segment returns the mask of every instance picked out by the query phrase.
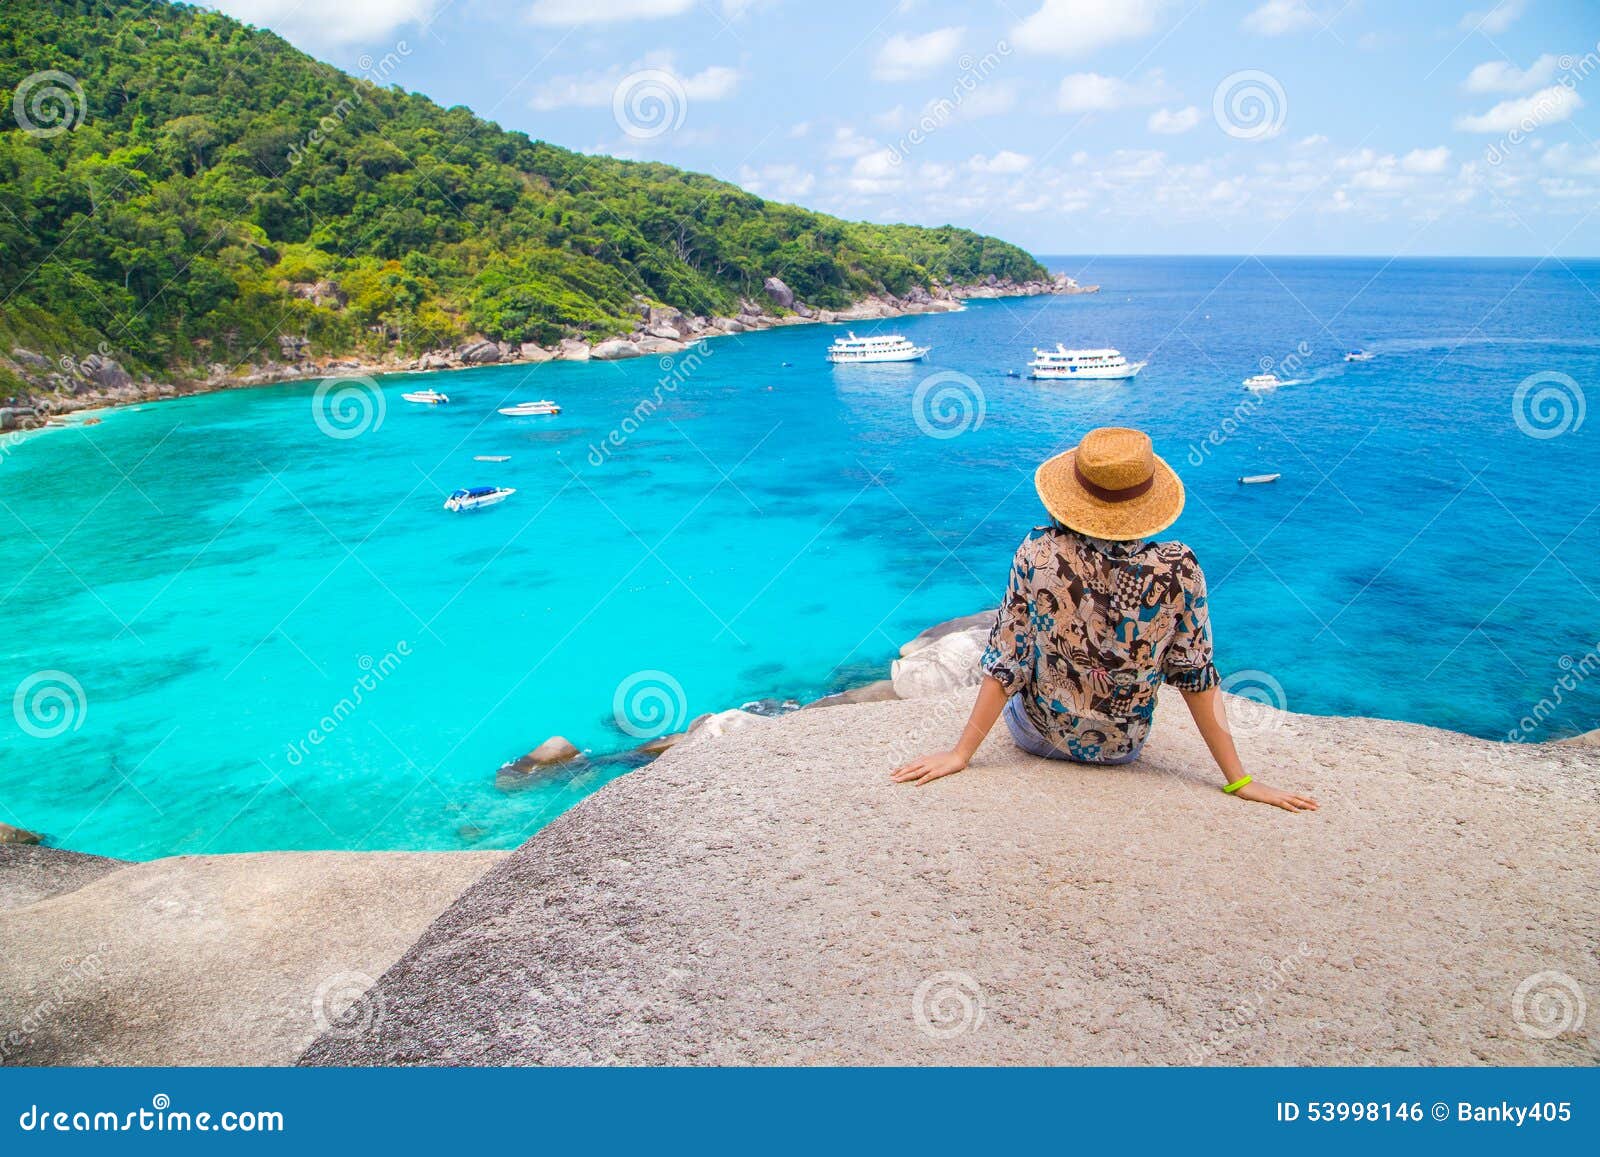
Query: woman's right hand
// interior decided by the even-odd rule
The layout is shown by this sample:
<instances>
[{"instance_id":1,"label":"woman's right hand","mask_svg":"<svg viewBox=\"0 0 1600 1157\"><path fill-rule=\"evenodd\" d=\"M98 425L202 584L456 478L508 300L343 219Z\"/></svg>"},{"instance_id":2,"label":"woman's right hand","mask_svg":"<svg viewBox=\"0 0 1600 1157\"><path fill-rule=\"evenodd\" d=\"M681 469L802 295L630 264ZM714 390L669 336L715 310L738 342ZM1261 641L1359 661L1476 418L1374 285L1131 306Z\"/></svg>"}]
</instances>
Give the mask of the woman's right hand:
<instances>
[{"instance_id":1,"label":"woman's right hand","mask_svg":"<svg viewBox=\"0 0 1600 1157\"><path fill-rule=\"evenodd\" d=\"M1276 789L1258 781L1253 780L1233 793L1238 798L1269 804L1292 812L1311 811L1318 810L1318 803L1310 797Z\"/></svg>"},{"instance_id":2,"label":"woman's right hand","mask_svg":"<svg viewBox=\"0 0 1600 1157\"><path fill-rule=\"evenodd\" d=\"M920 786L942 777L959 772L968 766L968 760L954 750L921 756L891 772L891 779L897 783L913 783Z\"/></svg>"}]
</instances>

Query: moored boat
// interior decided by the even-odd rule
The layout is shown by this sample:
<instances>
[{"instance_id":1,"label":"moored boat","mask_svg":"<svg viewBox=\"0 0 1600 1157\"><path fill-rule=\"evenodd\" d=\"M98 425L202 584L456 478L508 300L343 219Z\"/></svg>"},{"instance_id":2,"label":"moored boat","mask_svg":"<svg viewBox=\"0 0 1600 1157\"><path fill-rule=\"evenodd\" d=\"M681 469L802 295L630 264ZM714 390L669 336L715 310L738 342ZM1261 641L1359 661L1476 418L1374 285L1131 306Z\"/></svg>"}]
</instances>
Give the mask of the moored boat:
<instances>
[{"instance_id":1,"label":"moored boat","mask_svg":"<svg viewBox=\"0 0 1600 1157\"><path fill-rule=\"evenodd\" d=\"M1059 343L1055 350L1034 349L1035 359L1027 364L1031 378L1038 380L1121 380L1133 378L1148 363L1144 362L1128 362L1120 351L1109 348L1087 349L1069 349Z\"/></svg>"},{"instance_id":2,"label":"moored boat","mask_svg":"<svg viewBox=\"0 0 1600 1157\"><path fill-rule=\"evenodd\" d=\"M499 463L509 461L510 455L478 455L474 457L474 461Z\"/></svg>"},{"instance_id":3,"label":"moored boat","mask_svg":"<svg viewBox=\"0 0 1600 1157\"><path fill-rule=\"evenodd\" d=\"M932 347L918 347L902 335L879 335L859 338L851 331L845 337L837 338L827 352L826 359L833 364L854 364L904 362L919 360L926 357Z\"/></svg>"},{"instance_id":4,"label":"moored boat","mask_svg":"<svg viewBox=\"0 0 1600 1157\"><path fill-rule=\"evenodd\" d=\"M1271 483L1276 481L1281 477L1281 473L1268 473L1270 474L1248 475L1239 477L1238 482L1246 485Z\"/></svg>"},{"instance_id":5,"label":"moored boat","mask_svg":"<svg viewBox=\"0 0 1600 1157\"><path fill-rule=\"evenodd\" d=\"M444 503L444 509L454 512L460 512L484 508L501 502L516 492L515 488L503 487L473 487L454 490Z\"/></svg>"},{"instance_id":6,"label":"moored boat","mask_svg":"<svg viewBox=\"0 0 1600 1157\"><path fill-rule=\"evenodd\" d=\"M406 392L402 394L403 400L414 403L430 405L448 404L450 400L449 396L429 388L421 391Z\"/></svg>"},{"instance_id":7,"label":"moored boat","mask_svg":"<svg viewBox=\"0 0 1600 1157\"><path fill-rule=\"evenodd\" d=\"M554 402L549 400L529 401L498 409L500 414L514 417L527 416L543 416L558 415L561 411L560 406Z\"/></svg>"}]
</instances>

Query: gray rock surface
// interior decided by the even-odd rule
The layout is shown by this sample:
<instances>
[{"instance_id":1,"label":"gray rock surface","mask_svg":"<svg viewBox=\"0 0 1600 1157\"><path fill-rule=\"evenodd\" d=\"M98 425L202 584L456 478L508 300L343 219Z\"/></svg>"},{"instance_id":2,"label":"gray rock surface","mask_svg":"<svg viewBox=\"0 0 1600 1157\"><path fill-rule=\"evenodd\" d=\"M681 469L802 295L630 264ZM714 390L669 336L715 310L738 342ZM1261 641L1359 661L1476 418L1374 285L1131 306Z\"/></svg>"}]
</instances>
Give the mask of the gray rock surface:
<instances>
[{"instance_id":1,"label":"gray rock surface","mask_svg":"<svg viewBox=\"0 0 1600 1157\"><path fill-rule=\"evenodd\" d=\"M7 1064L287 1064L371 985L447 904L506 853L371 853L310 852L178 857L120 867L72 891L0 913L0 1043ZM367 1003L356 1011L381 1020L382 1005Z\"/></svg>"},{"instance_id":2,"label":"gray rock surface","mask_svg":"<svg viewBox=\"0 0 1600 1157\"><path fill-rule=\"evenodd\" d=\"M1592 1027L1543 1039L1518 1027L1518 987L1554 972L1593 995L1600 987L1593 932L1600 922L1600 759L1583 747L1501 745L1399 722L1290 715L1265 708L1239 713L1244 760L1268 781L1316 794L1323 810L1298 816L1227 796L1177 696L1164 695L1153 736L1137 764L1101 769L1024 756L998 728L967 771L922 788L892 785L888 770L918 752L947 746L970 708L970 690L938 698L793 713L704 743L691 740L609 785L551 824L459 898L376 985L382 1021L317 1040L304 1064L1595 1064Z\"/></svg>"},{"instance_id":3,"label":"gray rock surface","mask_svg":"<svg viewBox=\"0 0 1600 1157\"><path fill-rule=\"evenodd\" d=\"M795 294L779 277L771 276L765 279L763 286L766 293L778 307L786 309L791 308L795 302Z\"/></svg>"},{"instance_id":4,"label":"gray rock surface","mask_svg":"<svg viewBox=\"0 0 1600 1157\"><path fill-rule=\"evenodd\" d=\"M41 835L30 830L4 823L0 823L0 846L11 845L39 845L43 839Z\"/></svg>"},{"instance_id":5,"label":"gray rock surface","mask_svg":"<svg viewBox=\"0 0 1600 1157\"><path fill-rule=\"evenodd\" d=\"M18 908L70 892L125 866L126 862L104 857L45 847L0 844L0 910Z\"/></svg>"},{"instance_id":6,"label":"gray rock surface","mask_svg":"<svg viewBox=\"0 0 1600 1157\"><path fill-rule=\"evenodd\" d=\"M638 346L630 341L618 339L597 343L590 351L590 356L596 360L617 360L639 356L641 352Z\"/></svg>"},{"instance_id":7,"label":"gray rock surface","mask_svg":"<svg viewBox=\"0 0 1600 1157\"><path fill-rule=\"evenodd\" d=\"M996 610L988 610L955 618L938 624L925 630L900 647L900 655L904 657L948 635L959 632L969 632L979 628L986 633L992 630L996 617Z\"/></svg>"},{"instance_id":8,"label":"gray rock surface","mask_svg":"<svg viewBox=\"0 0 1600 1157\"><path fill-rule=\"evenodd\" d=\"M988 625L950 632L933 639L893 662L891 669L891 680L896 693L902 700L943 694L957 688L975 686L983 679L980 661L986 647L990 631Z\"/></svg>"}]
</instances>

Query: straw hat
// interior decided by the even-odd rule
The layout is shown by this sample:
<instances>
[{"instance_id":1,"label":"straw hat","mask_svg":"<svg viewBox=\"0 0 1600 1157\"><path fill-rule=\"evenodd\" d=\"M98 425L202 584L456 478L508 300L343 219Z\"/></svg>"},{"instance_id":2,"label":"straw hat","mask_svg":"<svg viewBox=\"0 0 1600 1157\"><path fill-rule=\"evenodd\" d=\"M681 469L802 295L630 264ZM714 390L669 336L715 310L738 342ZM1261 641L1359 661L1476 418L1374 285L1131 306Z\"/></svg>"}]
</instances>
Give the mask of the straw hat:
<instances>
[{"instance_id":1,"label":"straw hat","mask_svg":"<svg viewBox=\"0 0 1600 1157\"><path fill-rule=\"evenodd\" d=\"M1046 461L1036 470L1035 485L1045 507L1054 518L1067 527L1091 536L1111 540L1126 540L1150 537L1171 525L1182 511L1186 494L1179 477L1166 462L1154 454L1150 436L1134 429L1107 427L1088 431L1078 446Z\"/></svg>"}]
</instances>

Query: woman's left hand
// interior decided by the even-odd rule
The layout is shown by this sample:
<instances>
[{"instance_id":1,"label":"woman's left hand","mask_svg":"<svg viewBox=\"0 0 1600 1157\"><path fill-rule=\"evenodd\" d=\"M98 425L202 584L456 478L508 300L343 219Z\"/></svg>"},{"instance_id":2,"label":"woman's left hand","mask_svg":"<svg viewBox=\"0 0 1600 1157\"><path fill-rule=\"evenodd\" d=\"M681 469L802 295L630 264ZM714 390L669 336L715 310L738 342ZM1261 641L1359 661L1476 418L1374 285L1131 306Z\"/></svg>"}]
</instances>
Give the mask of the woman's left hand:
<instances>
[{"instance_id":1,"label":"woman's left hand","mask_svg":"<svg viewBox=\"0 0 1600 1157\"><path fill-rule=\"evenodd\" d=\"M919 757L893 771L890 776L895 783L913 783L920 786L942 777L959 772L968 766L968 761L955 751L947 751Z\"/></svg>"}]
</instances>

